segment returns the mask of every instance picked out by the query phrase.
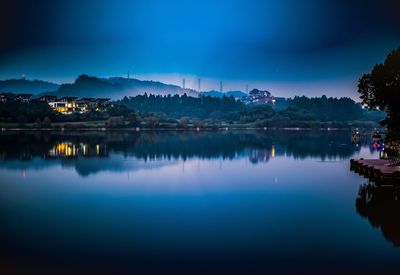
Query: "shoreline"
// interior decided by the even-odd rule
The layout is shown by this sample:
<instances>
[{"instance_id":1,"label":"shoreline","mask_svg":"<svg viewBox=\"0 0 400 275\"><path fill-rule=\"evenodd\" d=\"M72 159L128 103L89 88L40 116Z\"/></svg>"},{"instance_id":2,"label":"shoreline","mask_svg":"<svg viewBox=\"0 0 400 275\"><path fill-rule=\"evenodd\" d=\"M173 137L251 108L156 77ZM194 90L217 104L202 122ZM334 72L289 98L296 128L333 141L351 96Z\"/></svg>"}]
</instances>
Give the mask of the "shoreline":
<instances>
[{"instance_id":1,"label":"shoreline","mask_svg":"<svg viewBox=\"0 0 400 275\"><path fill-rule=\"evenodd\" d=\"M349 131L354 128L333 128L329 127L317 128L287 127L221 127L213 128L209 127L199 128L190 127L184 128L140 128L141 127L133 128L114 128L98 127L94 128L90 127L85 127L83 128L1 128L1 132L10 132L33 131L59 131L63 132L76 131L96 131L101 132L124 131L130 132L153 131L190 131L194 132L209 131L226 131L235 130L233 131L242 130L252 130L263 131L272 130L295 131L310 131L314 130L325 131ZM366 128L354 127L358 129L370 130L374 130L377 128Z\"/></svg>"}]
</instances>

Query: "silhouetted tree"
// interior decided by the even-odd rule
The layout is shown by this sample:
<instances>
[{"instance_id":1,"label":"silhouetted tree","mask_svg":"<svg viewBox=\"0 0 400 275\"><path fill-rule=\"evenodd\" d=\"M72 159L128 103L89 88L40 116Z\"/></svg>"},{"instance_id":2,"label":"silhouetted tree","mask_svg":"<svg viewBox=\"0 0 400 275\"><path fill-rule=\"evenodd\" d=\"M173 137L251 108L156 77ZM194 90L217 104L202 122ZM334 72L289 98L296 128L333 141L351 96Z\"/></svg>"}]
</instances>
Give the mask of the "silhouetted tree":
<instances>
[{"instance_id":1,"label":"silhouetted tree","mask_svg":"<svg viewBox=\"0 0 400 275\"><path fill-rule=\"evenodd\" d=\"M383 123L383 124L388 126L389 129L399 131L400 129L400 48L396 49L388 54L384 63L376 64L370 73L363 75L360 79L358 85L358 91L362 100L362 103L371 109L378 109L387 112L387 116Z\"/></svg>"}]
</instances>

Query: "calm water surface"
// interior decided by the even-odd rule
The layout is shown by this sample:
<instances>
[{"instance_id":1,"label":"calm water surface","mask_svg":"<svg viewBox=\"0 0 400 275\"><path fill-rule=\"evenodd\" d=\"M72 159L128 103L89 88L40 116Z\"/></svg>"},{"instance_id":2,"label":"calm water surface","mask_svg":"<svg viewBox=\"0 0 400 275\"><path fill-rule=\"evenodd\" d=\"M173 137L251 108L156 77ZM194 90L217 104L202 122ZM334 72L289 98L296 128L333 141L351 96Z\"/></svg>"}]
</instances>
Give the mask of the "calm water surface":
<instances>
[{"instance_id":1,"label":"calm water surface","mask_svg":"<svg viewBox=\"0 0 400 275\"><path fill-rule=\"evenodd\" d=\"M2 274L18 272L30 274L35 272L57 274L62 271L74 273L78 271L97 272L149 274L256 274L298 273L317 274L342 273L400 274L400 210L397 191L372 189L365 185L365 179L349 171L349 158L377 158L379 154L370 148L367 139L358 145L352 145L349 131L251 131L245 132L148 132L138 133L116 132L76 132L54 133L38 132L16 133L4 132L0 134L0 266Z\"/></svg>"}]
</instances>

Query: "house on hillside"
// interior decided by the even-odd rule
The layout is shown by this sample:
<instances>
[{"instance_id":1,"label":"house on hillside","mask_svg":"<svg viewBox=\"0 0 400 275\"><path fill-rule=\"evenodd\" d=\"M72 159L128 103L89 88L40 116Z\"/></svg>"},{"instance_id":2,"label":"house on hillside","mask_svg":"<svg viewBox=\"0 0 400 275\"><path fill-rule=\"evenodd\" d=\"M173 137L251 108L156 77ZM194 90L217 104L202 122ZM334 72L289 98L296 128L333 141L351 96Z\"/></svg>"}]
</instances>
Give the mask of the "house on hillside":
<instances>
[{"instance_id":1,"label":"house on hillside","mask_svg":"<svg viewBox=\"0 0 400 275\"><path fill-rule=\"evenodd\" d=\"M54 101L49 101L48 103L50 106L52 108L58 112L65 114L71 114L77 111L77 102L76 104L77 97L63 97L59 99Z\"/></svg>"},{"instance_id":2,"label":"house on hillside","mask_svg":"<svg viewBox=\"0 0 400 275\"><path fill-rule=\"evenodd\" d=\"M110 98L97 98L96 101L97 107L96 105L97 110L102 111L104 111L110 104Z\"/></svg>"},{"instance_id":3,"label":"house on hillside","mask_svg":"<svg viewBox=\"0 0 400 275\"><path fill-rule=\"evenodd\" d=\"M242 100L247 104L269 104L273 105L275 103L275 99L274 98L269 91L264 91L256 89L254 89L250 91L248 96Z\"/></svg>"},{"instance_id":4,"label":"house on hillside","mask_svg":"<svg viewBox=\"0 0 400 275\"><path fill-rule=\"evenodd\" d=\"M56 101L58 100L54 101L48 102L49 106L54 110L58 112L66 114L67 112L68 114L68 108L66 106L66 102Z\"/></svg>"},{"instance_id":5,"label":"house on hillside","mask_svg":"<svg viewBox=\"0 0 400 275\"><path fill-rule=\"evenodd\" d=\"M94 104L95 98L82 98L76 101L77 107L79 110L79 112L83 113L87 112L91 110L95 107Z\"/></svg>"},{"instance_id":6,"label":"house on hillside","mask_svg":"<svg viewBox=\"0 0 400 275\"><path fill-rule=\"evenodd\" d=\"M17 94L15 98L15 100L25 103L29 103L32 99L33 94Z\"/></svg>"},{"instance_id":7,"label":"house on hillside","mask_svg":"<svg viewBox=\"0 0 400 275\"><path fill-rule=\"evenodd\" d=\"M60 102L64 102L66 103L66 107L68 110L68 112L72 113L77 111L77 98L79 97L63 97L59 99Z\"/></svg>"},{"instance_id":8,"label":"house on hillside","mask_svg":"<svg viewBox=\"0 0 400 275\"><path fill-rule=\"evenodd\" d=\"M82 113L90 111L105 111L105 110L109 103L110 99L108 98L82 98L76 101L77 105L77 106L80 112Z\"/></svg>"},{"instance_id":9,"label":"house on hillside","mask_svg":"<svg viewBox=\"0 0 400 275\"><path fill-rule=\"evenodd\" d=\"M44 95L40 97L36 100L43 101L49 103L49 102L53 102L57 101L57 96L49 95Z\"/></svg>"},{"instance_id":10,"label":"house on hillside","mask_svg":"<svg viewBox=\"0 0 400 275\"><path fill-rule=\"evenodd\" d=\"M0 93L0 102L4 103L15 99L15 95L11 93Z\"/></svg>"}]
</instances>

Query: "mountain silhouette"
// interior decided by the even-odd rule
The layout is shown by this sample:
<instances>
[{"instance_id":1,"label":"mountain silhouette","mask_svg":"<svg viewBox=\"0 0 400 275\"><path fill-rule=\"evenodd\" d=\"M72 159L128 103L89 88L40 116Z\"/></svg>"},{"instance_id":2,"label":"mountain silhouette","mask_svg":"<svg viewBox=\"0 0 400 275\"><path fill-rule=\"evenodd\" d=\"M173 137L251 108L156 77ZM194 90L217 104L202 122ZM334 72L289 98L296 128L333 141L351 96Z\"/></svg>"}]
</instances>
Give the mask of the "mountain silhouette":
<instances>
[{"instance_id":1,"label":"mountain silhouette","mask_svg":"<svg viewBox=\"0 0 400 275\"><path fill-rule=\"evenodd\" d=\"M38 97L42 95L55 95L59 97L71 96L76 97L101 97L115 99L121 99L126 96L128 97L146 93L148 94L161 95L175 94L182 95L186 93L189 96L197 97L200 95L215 97L232 96L236 98L240 98L246 96L245 92L237 91L219 92L214 90L200 93L192 89L184 89L180 86L162 83L162 82L119 77L102 78L81 74L73 83L65 84L57 84L40 80L13 79L0 81L0 93L4 92L19 93L30 93Z\"/></svg>"},{"instance_id":2,"label":"mountain silhouette","mask_svg":"<svg viewBox=\"0 0 400 275\"><path fill-rule=\"evenodd\" d=\"M155 81L142 80L118 77L108 78L107 82L115 85L119 85L122 89L122 97L126 95L131 96L147 93L148 94L162 95L166 95L170 94L172 95L177 94L182 95L185 93L188 95L198 97L198 92L194 90L190 89L184 89L179 86L175 85L167 84L161 82Z\"/></svg>"},{"instance_id":3,"label":"mountain silhouette","mask_svg":"<svg viewBox=\"0 0 400 275\"><path fill-rule=\"evenodd\" d=\"M118 77L106 78L100 78L83 74L82 74L71 84L63 84L57 91L43 94L52 95L56 95L60 97L66 96L87 97L104 97L114 99L120 99L126 96L134 96L145 93L158 95L179 94L181 95L185 93L192 96L199 96L196 91L188 89L184 89L178 86L154 81L146 81L134 79Z\"/></svg>"},{"instance_id":4,"label":"mountain silhouette","mask_svg":"<svg viewBox=\"0 0 400 275\"><path fill-rule=\"evenodd\" d=\"M60 85L53 83L40 80L28 80L24 78L19 79L0 80L0 93L6 92L11 93L23 93L38 94L47 92L56 91L60 86Z\"/></svg>"},{"instance_id":5,"label":"mountain silhouette","mask_svg":"<svg viewBox=\"0 0 400 275\"><path fill-rule=\"evenodd\" d=\"M119 92L122 88L118 85L114 85L109 83L105 80L99 78L86 75L80 75L73 84L65 84L61 85L59 89L55 92L51 93L52 95L56 95L60 97L68 96L83 97L113 97L112 95Z\"/></svg>"}]
</instances>

